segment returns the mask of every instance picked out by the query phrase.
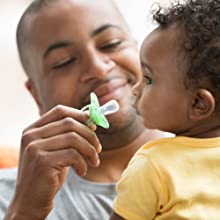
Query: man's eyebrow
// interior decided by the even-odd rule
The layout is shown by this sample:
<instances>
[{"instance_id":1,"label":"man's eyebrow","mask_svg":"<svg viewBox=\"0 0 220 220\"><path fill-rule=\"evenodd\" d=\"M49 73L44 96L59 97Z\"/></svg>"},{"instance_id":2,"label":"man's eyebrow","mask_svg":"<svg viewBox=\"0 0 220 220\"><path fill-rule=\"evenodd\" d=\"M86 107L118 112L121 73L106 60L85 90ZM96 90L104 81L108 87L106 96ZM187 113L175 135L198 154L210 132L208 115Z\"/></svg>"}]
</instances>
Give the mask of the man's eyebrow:
<instances>
[{"instance_id":1,"label":"man's eyebrow","mask_svg":"<svg viewBox=\"0 0 220 220\"><path fill-rule=\"evenodd\" d=\"M104 31L109 28L114 28L121 29L119 26L111 24L105 24L101 26L93 31L92 32L90 36L93 37Z\"/></svg>"},{"instance_id":2,"label":"man's eyebrow","mask_svg":"<svg viewBox=\"0 0 220 220\"><path fill-rule=\"evenodd\" d=\"M53 50L64 47L67 47L73 44L73 42L69 41L59 41L61 42L57 42L52 44L48 46L43 55L44 58Z\"/></svg>"}]
</instances>

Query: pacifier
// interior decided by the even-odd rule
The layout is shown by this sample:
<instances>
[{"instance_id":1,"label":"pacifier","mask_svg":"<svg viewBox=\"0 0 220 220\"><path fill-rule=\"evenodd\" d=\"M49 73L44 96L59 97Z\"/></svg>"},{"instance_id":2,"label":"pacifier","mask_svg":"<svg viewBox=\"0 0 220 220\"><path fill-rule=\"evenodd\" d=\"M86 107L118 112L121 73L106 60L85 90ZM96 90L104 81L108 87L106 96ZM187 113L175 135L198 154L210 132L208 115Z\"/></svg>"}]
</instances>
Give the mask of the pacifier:
<instances>
[{"instance_id":1,"label":"pacifier","mask_svg":"<svg viewBox=\"0 0 220 220\"><path fill-rule=\"evenodd\" d=\"M101 107L100 105L97 97L95 93L93 91L90 95L90 104L83 107L81 110L84 111L88 109L89 109L90 117L86 122L85 124L88 126L89 126L93 123L94 123L99 126L104 128L107 129L109 128L109 123L106 117L104 116L117 112L119 109L119 105L117 101L115 100L111 100L103 105Z\"/></svg>"}]
</instances>

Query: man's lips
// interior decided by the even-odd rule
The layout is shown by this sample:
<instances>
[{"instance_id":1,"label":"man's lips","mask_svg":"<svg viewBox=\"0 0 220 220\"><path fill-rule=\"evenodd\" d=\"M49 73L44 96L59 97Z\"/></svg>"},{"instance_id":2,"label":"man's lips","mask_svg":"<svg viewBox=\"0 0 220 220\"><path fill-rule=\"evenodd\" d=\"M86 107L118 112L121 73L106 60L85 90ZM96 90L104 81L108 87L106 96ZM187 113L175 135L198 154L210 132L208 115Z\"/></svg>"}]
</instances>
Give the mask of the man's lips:
<instances>
[{"instance_id":1,"label":"man's lips","mask_svg":"<svg viewBox=\"0 0 220 220\"><path fill-rule=\"evenodd\" d=\"M127 81L125 79L121 79L122 78L118 79L113 79L109 81L106 83L102 84L95 89L94 92L100 99L103 96L107 95L107 94L112 92L117 89L126 85Z\"/></svg>"},{"instance_id":2,"label":"man's lips","mask_svg":"<svg viewBox=\"0 0 220 220\"><path fill-rule=\"evenodd\" d=\"M123 87L127 84L127 80L125 79L118 78L116 79L112 79L105 83L100 84L100 85L93 90L93 91L97 96L99 100L101 105L105 104L108 101L112 99L117 99L117 94L119 93L116 91ZM86 98L86 102L89 103L90 103L90 95Z\"/></svg>"}]
</instances>

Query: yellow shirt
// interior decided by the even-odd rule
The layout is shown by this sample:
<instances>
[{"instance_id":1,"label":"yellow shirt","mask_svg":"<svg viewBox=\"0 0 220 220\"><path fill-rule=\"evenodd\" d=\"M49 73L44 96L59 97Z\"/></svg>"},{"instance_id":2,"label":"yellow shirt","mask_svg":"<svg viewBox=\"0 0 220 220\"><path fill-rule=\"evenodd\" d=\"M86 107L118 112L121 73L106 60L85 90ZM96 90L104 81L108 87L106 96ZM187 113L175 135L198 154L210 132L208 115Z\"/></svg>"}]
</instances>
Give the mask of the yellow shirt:
<instances>
[{"instance_id":1,"label":"yellow shirt","mask_svg":"<svg viewBox=\"0 0 220 220\"><path fill-rule=\"evenodd\" d=\"M122 177L117 186L118 195L113 206L115 212L127 220L188 220L220 220L220 138L214 138L204 139L181 137L168 138L152 141L142 147L131 160L127 168L122 175Z\"/></svg>"}]
</instances>

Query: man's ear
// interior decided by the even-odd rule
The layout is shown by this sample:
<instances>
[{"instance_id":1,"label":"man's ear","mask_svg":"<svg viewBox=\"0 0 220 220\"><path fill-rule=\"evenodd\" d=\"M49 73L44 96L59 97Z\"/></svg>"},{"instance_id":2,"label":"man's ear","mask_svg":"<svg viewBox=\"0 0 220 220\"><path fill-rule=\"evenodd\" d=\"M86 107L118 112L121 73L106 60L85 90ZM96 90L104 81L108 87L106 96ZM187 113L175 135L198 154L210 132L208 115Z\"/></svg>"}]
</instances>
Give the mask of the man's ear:
<instances>
[{"instance_id":1,"label":"man's ear","mask_svg":"<svg viewBox=\"0 0 220 220\"><path fill-rule=\"evenodd\" d=\"M193 121L199 121L207 118L214 112L215 108L215 99L210 91L206 89L198 89L196 92L190 108L189 114L189 118Z\"/></svg>"},{"instance_id":2,"label":"man's ear","mask_svg":"<svg viewBox=\"0 0 220 220\"><path fill-rule=\"evenodd\" d=\"M25 86L27 89L31 94L35 101L37 105L39 110L39 114L42 115L43 113L43 106L40 100L40 98L38 94L38 92L32 80L30 79L29 79L25 82Z\"/></svg>"}]
</instances>

